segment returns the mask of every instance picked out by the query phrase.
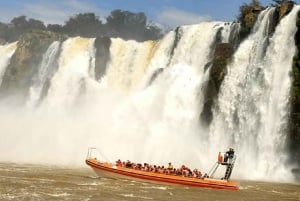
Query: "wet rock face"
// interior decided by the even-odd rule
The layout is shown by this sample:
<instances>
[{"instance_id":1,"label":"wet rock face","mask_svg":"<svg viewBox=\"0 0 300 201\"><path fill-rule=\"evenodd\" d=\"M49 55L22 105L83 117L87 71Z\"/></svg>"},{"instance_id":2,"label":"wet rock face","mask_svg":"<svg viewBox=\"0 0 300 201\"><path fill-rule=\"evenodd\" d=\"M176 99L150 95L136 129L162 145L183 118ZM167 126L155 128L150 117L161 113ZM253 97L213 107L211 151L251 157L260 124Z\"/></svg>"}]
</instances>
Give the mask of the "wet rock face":
<instances>
[{"instance_id":1,"label":"wet rock face","mask_svg":"<svg viewBox=\"0 0 300 201\"><path fill-rule=\"evenodd\" d=\"M291 91L291 105L290 128L290 143L291 159L291 163L296 163L300 168L300 113L300 50L300 12L298 12L297 27L298 29L295 35L295 41L298 51L298 53L294 56L293 60L292 73L292 77L293 81Z\"/></svg>"},{"instance_id":2,"label":"wet rock face","mask_svg":"<svg viewBox=\"0 0 300 201\"><path fill-rule=\"evenodd\" d=\"M233 50L232 44L228 43L221 43L216 45L215 53L214 54L214 58L210 73L210 78L205 90L204 102L204 107L200 117L202 121L206 123L206 124L210 124L210 123L212 119L212 110L211 110L215 99L217 98L221 84L227 72L226 71L226 67L228 63L229 63L234 51Z\"/></svg>"},{"instance_id":3,"label":"wet rock face","mask_svg":"<svg viewBox=\"0 0 300 201\"><path fill-rule=\"evenodd\" d=\"M95 65L95 75L97 80L99 80L105 73L107 64L110 59L110 54L109 50L110 48L111 42L110 38L106 37L97 37L95 41L96 52Z\"/></svg>"},{"instance_id":4,"label":"wet rock face","mask_svg":"<svg viewBox=\"0 0 300 201\"><path fill-rule=\"evenodd\" d=\"M259 7L258 6L250 8L246 14L245 15L245 25L247 29L252 29L252 28L254 25L260 12L263 10L263 7Z\"/></svg>"},{"instance_id":5,"label":"wet rock face","mask_svg":"<svg viewBox=\"0 0 300 201\"><path fill-rule=\"evenodd\" d=\"M254 6L248 5L243 5L245 6L241 6L240 11L241 12L240 15L239 20L241 23L241 30L240 35L241 39L245 38L251 31L255 23L260 12L266 8L263 7L258 5Z\"/></svg>"},{"instance_id":6,"label":"wet rock face","mask_svg":"<svg viewBox=\"0 0 300 201\"><path fill-rule=\"evenodd\" d=\"M68 36L46 31L37 30L29 32L23 35L19 38L18 45L14 55L12 57L9 65L4 73L3 82L0 89L0 94L6 96L10 94L19 94L24 97L26 96L31 83L31 79L34 73L37 73L37 69L42 59L43 55L46 51L50 44L55 41L60 41L65 40Z\"/></svg>"}]
</instances>

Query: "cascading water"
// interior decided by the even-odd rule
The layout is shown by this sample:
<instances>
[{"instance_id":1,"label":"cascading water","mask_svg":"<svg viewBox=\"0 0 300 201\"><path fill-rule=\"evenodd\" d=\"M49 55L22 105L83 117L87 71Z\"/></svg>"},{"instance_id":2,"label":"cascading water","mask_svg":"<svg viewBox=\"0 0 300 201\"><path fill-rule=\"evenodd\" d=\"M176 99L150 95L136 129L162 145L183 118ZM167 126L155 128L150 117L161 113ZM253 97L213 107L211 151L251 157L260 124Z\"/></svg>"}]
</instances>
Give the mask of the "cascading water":
<instances>
[{"instance_id":1,"label":"cascading water","mask_svg":"<svg viewBox=\"0 0 300 201\"><path fill-rule=\"evenodd\" d=\"M121 89L124 91L130 91L135 90L141 81L141 79L145 73L147 67L152 57L153 51L155 47L155 43L151 41L147 41L143 43L139 43L135 41L124 41L120 39L112 39L112 44L110 50L111 60L108 65L108 69L106 75L106 80L110 86L116 89Z\"/></svg>"},{"instance_id":2,"label":"cascading water","mask_svg":"<svg viewBox=\"0 0 300 201\"><path fill-rule=\"evenodd\" d=\"M252 33L247 40L242 43L234 56L234 60L228 67L228 73L223 83L214 113L214 119L210 129L210 144L214 147L210 150L217 151L220 147L224 148L231 146L235 147L239 156L238 163L239 169L237 169L239 175L247 178L258 179L266 178L281 179L289 179L288 169L284 167L285 159L284 146L286 132L285 128L288 121L288 101L289 89L291 85L289 75L292 58L295 53L294 37L296 30L295 19L299 7L296 7L293 11L281 21L272 37L268 37L269 24L274 8L270 8L261 13Z\"/></svg>"},{"instance_id":3,"label":"cascading water","mask_svg":"<svg viewBox=\"0 0 300 201\"><path fill-rule=\"evenodd\" d=\"M42 90L47 80L50 80L55 72L55 62L57 58L60 46L60 42L56 41L50 45L48 49L44 55L37 75L33 82L33 86L30 89L29 99L27 103L28 106L35 106L40 99L41 97Z\"/></svg>"},{"instance_id":4,"label":"cascading water","mask_svg":"<svg viewBox=\"0 0 300 201\"><path fill-rule=\"evenodd\" d=\"M86 79L95 78L94 71L95 54L94 47L94 39L86 39L77 37L69 39L63 43L62 48L62 52L60 56L58 70L53 77L50 86L47 97L46 96L45 101L46 107L61 107L65 108L73 104L76 99L85 86L86 82Z\"/></svg>"},{"instance_id":5,"label":"cascading water","mask_svg":"<svg viewBox=\"0 0 300 201\"><path fill-rule=\"evenodd\" d=\"M7 66L9 62L11 57L15 51L17 46L17 42L13 43L12 43L5 45L1 45L0 48L0 56L1 54L0 61L0 84L1 86L3 76Z\"/></svg>"},{"instance_id":6,"label":"cascading water","mask_svg":"<svg viewBox=\"0 0 300 201\"><path fill-rule=\"evenodd\" d=\"M118 39L111 39L110 52L110 60L107 65L106 74L99 80L95 80L95 39L81 38L70 38L62 43L55 42L50 45L39 65L39 70L30 89L31 95L27 103L34 105L40 101L37 107L13 108L0 106L0 121L4 124L0 127L6 137L0 141L0 151L7 154L0 156L0 161L26 162L58 164L83 164L87 148L93 146L98 147L109 160L128 159L138 162L165 164L171 160L176 167L183 164L206 171L210 169L216 159L216 154L231 145L235 147L238 153L237 175L246 178L264 178L275 179L275 175L265 174L277 169L279 160L272 164L264 158L274 156L275 150L279 149L283 155L282 147L276 142L283 138L284 132L278 131L285 126L287 112L283 112L283 108L287 106L287 96L289 81L284 84L277 83L278 75L285 75L289 71L275 72L273 67L287 64L294 51L291 47L285 56L279 57L271 56L282 46L293 46L291 41L295 28L295 11L283 19L270 41L268 33L268 23L274 9L270 8L261 13L252 34L240 46L234 56L233 62L228 68L228 73L221 88L221 93L214 109L214 118L208 134L198 121L203 107L203 89L208 78L216 42L234 43L239 24L218 22L207 22L197 25L180 27L169 33L161 40L156 42L150 41L140 43ZM49 89L41 100L41 93L47 79L49 83ZM240 154L259 160L250 165ZM281 114L276 121L277 127L271 124L275 112ZM240 170L254 171L250 168L256 168L255 177ZM265 149L270 149L269 155L258 155ZM281 96L275 93L279 86L283 86ZM277 96L286 97L281 100L273 98ZM282 32L282 28L286 28L290 31ZM269 145L267 141L263 137L270 138ZM53 66L56 62L57 68ZM59 59L55 62L58 55ZM273 108L280 105L277 109Z\"/></svg>"},{"instance_id":7,"label":"cascading water","mask_svg":"<svg viewBox=\"0 0 300 201\"><path fill-rule=\"evenodd\" d=\"M48 160L43 160L44 163L50 163L67 164L71 162L82 163L87 147L97 146L113 160L120 157L138 161L159 162L165 163L170 160L197 165L199 137L198 118L201 108L201 92L202 82L206 80L209 73L207 65L212 60L211 56L217 35L224 22L212 22L191 26L181 27L177 37L174 31L167 35L163 40L156 43L152 42L139 43L117 39L113 39L110 48L110 59L106 75L98 82L95 78L94 73L95 51L93 45L95 39L71 38L62 43L58 64L58 68L51 80L48 92L36 109L10 109L1 107L1 114L7 114L0 117L8 136L1 144L1 151L11 149L7 146L13 147L15 151L0 157L2 161L7 160L33 162L40 162L46 155ZM42 61L40 67L39 80L45 80L43 72L50 67L50 55L54 55L57 49L49 47L44 57L49 57L49 61ZM155 70L161 68L166 69L149 85L149 79ZM32 87L38 86L41 82L37 82ZM160 154L163 146L164 154Z\"/></svg>"},{"instance_id":8,"label":"cascading water","mask_svg":"<svg viewBox=\"0 0 300 201\"><path fill-rule=\"evenodd\" d=\"M118 148L122 153L127 154L127 158L133 158L140 161L144 160L148 161L165 162L165 160L175 154L180 161L190 162L198 160L198 154L197 143L192 143L193 141L199 141L198 129L198 119L201 108L201 88L203 83L207 78L209 71L205 69L205 65L211 61L211 53L213 50L217 34L223 23L215 22L213 23L203 23L199 25L182 27L179 32L180 36L174 41L175 36L174 32L169 34L160 42L154 45L149 43L143 44L147 47L142 47L131 41L127 41L132 47L124 46L124 42L117 40L112 41L111 51L112 59L106 76L106 80L117 81L127 79L135 81L135 77L129 77L135 75L144 71L143 79L139 81L144 84L152 74L157 63L156 69L160 68L164 69L151 85L145 88L139 88L131 93L124 101L120 101L117 106L113 115L113 136L117 136ZM122 67L127 73L120 73L118 63L122 63ZM124 53L120 54L119 49L125 49L129 51ZM169 43L172 39L176 44L176 48L173 51L174 44ZM146 58L145 62L136 59L138 54L139 58ZM141 63L149 63L146 69ZM200 41L192 41L196 38L204 39ZM162 146L164 151L163 156L160 151ZM108 84L109 88L117 86ZM181 142L188 141L190 145ZM141 56L141 48L144 52ZM132 65L137 67L132 69ZM102 147L106 147L103 143ZM185 148L189 145L189 149ZM196 160L189 160L192 158Z\"/></svg>"}]
</instances>

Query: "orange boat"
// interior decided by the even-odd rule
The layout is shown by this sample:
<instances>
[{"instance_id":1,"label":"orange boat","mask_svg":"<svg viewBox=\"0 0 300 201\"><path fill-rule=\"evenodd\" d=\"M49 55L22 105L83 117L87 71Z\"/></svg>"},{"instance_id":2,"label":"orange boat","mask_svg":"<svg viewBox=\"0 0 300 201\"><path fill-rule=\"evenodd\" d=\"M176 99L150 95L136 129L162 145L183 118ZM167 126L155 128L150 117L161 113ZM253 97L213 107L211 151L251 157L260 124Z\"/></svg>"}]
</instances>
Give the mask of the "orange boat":
<instances>
[{"instance_id":1,"label":"orange boat","mask_svg":"<svg viewBox=\"0 0 300 201\"><path fill-rule=\"evenodd\" d=\"M222 163L217 162L215 166L213 167L211 176L208 176L208 178L199 178L182 176L169 174L157 173L140 170L129 168L122 166L118 166L115 164L106 162L102 162L96 159L91 157L91 150L89 149L88 156L86 160L86 164L90 166L99 176L108 177L117 177L131 179L145 180L155 182L162 182L172 184L177 184L191 186L210 188L223 189L234 190L238 190L238 186L236 182L229 181L229 178L226 179L217 179L211 178L218 166ZM225 177L226 178L226 174L231 173L233 166L232 162L231 169L227 168L226 170ZM227 165L224 163L223 161L223 165Z\"/></svg>"}]
</instances>

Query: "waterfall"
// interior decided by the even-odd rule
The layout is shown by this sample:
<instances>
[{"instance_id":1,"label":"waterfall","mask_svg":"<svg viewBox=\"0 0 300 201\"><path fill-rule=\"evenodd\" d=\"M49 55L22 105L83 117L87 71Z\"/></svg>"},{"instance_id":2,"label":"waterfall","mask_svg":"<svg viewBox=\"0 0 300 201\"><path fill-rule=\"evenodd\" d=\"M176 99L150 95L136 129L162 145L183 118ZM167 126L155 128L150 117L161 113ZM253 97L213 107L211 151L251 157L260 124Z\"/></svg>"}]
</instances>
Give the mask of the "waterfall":
<instances>
[{"instance_id":1,"label":"waterfall","mask_svg":"<svg viewBox=\"0 0 300 201\"><path fill-rule=\"evenodd\" d=\"M155 46L155 42L151 41L147 41L142 43L139 43L135 41L129 40L131 41L125 41L121 39L112 39L112 44L110 50L111 60L108 65L108 70L106 74L106 78L109 85L114 88L118 89L122 89L124 91L131 90L135 90L141 81L141 79L145 73L145 72L152 57L154 50Z\"/></svg>"},{"instance_id":2,"label":"waterfall","mask_svg":"<svg viewBox=\"0 0 300 201\"><path fill-rule=\"evenodd\" d=\"M156 42L150 41L140 43L118 39L111 39L110 56L106 73L100 80L95 80L95 54L94 39L76 37L67 39L61 45L52 42L39 65L39 69L34 78L29 78L34 81L31 87L32 94L27 102L34 102L41 97L41 88L44 88L45 80L49 80L48 89L40 103L34 108L30 107L22 109L0 106L0 119L4 126L2 128L7 134L6 139L0 142L0 152L14 147L14 151L1 156L0 160L10 160L22 162L38 162L54 164L81 164L88 147L93 146L99 147L111 159L120 158L157 163L164 163L172 160L176 164L184 163L197 166L199 157L199 124L198 119L202 106L201 100L203 95L201 89L209 74L209 69L217 37L225 23L221 22L210 22L197 25L181 27L169 33L161 40ZM149 81L156 69L163 69L151 83ZM59 54L57 63L56 58L55 54ZM163 147L164 154L160 154Z\"/></svg>"},{"instance_id":3,"label":"waterfall","mask_svg":"<svg viewBox=\"0 0 300 201\"><path fill-rule=\"evenodd\" d=\"M60 42L56 41L49 46L49 47L46 52L43 56L42 61L38 69L38 72L36 77L34 78L32 87L30 88L29 95L29 99L27 103L28 106L35 106L40 99L42 90L47 80L50 80L55 72L55 64L59 50L60 44Z\"/></svg>"},{"instance_id":4,"label":"waterfall","mask_svg":"<svg viewBox=\"0 0 300 201\"><path fill-rule=\"evenodd\" d=\"M237 38L240 29L240 25L239 23L231 22L227 22L229 23L225 23L224 27L221 32L222 32L221 35L222 36L221 41L223 43L230 43L234 45L232 46L236 46L238 41L238 36Z\"/></svg>"},{"instance_id":5,"label":"waterfall","mask_svg":"<svg viewBox=\"0 0 300 201\"><path fill-rule=\"evenodd\" d=\"M119 142L118 149L137 160L143 160L159 162L164 162L165 159L175 155L178 161L189 163L193 162L198 163L199 152L197 142L201 139L198 132L199 128L198 122L200 112L203 106L202 101L203 94L201 89L209 74L208 65L211 61L218 32L223 27L224 23L218 22L211 23L202 23L198 25L181 27L175 31L168 34L160 41L154 44L144 43L138 44L132 41L128 41L112 40L111 53L112 56L106 76L110 76L110 80L116 81L124 79L134 81L139 77L141 83L146 83L157 69L164 69L149 86L144 85L131 92L131 94L118 104L113 115L113 132L115 136L119 136L116 140ZM120 73L118 64L122 65L122 69L127 73ZM164 154L159 151L163 146ZM137 72L139 76L134 76ZM189 145L189 149L185 148Z\"/></svg>"},{"instance_id":6,"label":"waterfall","mask_svg":"<svg viewBox=\"0 0 300 201\"><path fill-rule=\"evenodd\" d=\"M225 150L229 146L235 147L239 155L238 157L239 175L246 178L259 179L265 178L282 179L288 179L288 169L284 167L285 160L284 145L286 132L288 108L288 97L291 84L289 73L293 55L295 54L294 36L296 31L295 19L299 7L296 7L289 15L282 19L271 39L268 35L269 25L274 8L269 8L260 14L252 33L240 46L234 56L233 62L228 67L228 73L222 85L216 107L214 109L214 118L210 130L210 144L214 147L210 149L214 152L221 148Z\"/></svg>"},{"instance_id":7,"label":"waterfall","mask_svg":"<svg viewBox=\"0 0 300 201\"><path fill-rule=\"evenodd\" d=\"M73 104L73 103L79 95L82 90L84 90L86 79L95 78L94 70L95 66L95 60L94 39L88 39L78 37L74 38L70 38L62 44L62 52L59 59L58 69L51 81L47 97L45 99L44 104L51 108L52 107L64 108Z\"/></svg>"},{"instance_id":8,"label":"waterfall","mask_svg":"<svg viewBox=\"0 0 300 201\"><path fill-rule=\"evenodd\" d=\"M1 54L0 61L0 85L1 85L6 68L7 67L11 57L14 53L17 47L17 42L16 42L0 46L0 56Z\"/></svg>"},{"instance_id":9,"label":"waterfall","mask_svg":"<svg viewBox=\"0 0 300 201\"><path fill-rule=\"evenodd\" d=\"M119 158L144 163L166 164L171 161L175 166L185 165L198 168L204 172L208 172L216 160L218 151L224 151L230 146L234 147L238 157L233 177L253 179L281 179L285 174L289 180L288 169L284 165L285 157L284 146L289 111L290 69L292 58L295 53L294 37L296 30L296 14L300 7L296 6L291 13L282 19L274 33L270 33L270 27L275 8L269 8L261 12L250 35L237 47L236 43L239 23L203 22L199 24L179 27L165 35L161 40L140 42L115 38L110 38L109 57L105 74L99 80L95 75L95 64L96 56L95 38L83 38L79 37L69 38L63 42L53 42L48 48L41 61L36 64L38 71L27 80L31 85L26 108L14 108L0 103L0 111L1 133L6 136L0 142L0 152L7 153L0 156L0 161L24 162L58 164L84 165L84 160L87 148L92 146L100 148L105 158L113 162ZM221 86L220 92L213 108L213 118L209 128L203 128L199 118L204 106L204 90L210 74L215 48L218 43L230 43L234 45L235 52L231 62L227 67L227 73ZM0 55L0 80L17 45L14 43L0 47L4 53Z\"/></svg>"}]
</instances>

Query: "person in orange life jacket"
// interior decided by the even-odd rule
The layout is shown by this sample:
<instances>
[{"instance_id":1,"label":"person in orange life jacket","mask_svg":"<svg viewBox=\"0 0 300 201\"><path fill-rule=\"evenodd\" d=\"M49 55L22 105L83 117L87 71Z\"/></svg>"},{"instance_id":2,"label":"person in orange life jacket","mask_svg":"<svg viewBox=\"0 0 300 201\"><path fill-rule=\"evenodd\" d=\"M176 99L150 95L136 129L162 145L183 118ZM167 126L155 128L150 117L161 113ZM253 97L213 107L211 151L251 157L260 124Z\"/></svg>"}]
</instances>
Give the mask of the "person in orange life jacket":
<instances>
[{"instance_id":1,"label":"person in orange life jacket","mask_svg":"<svg viewBox=\"0 0 300 201\"><path fill-rule=\"evenodd\" d=\"M223 162L223 157L221 153L222 152L219 152L218 157L218 162L219 164Z\"/></svg>"}]
</instances>

